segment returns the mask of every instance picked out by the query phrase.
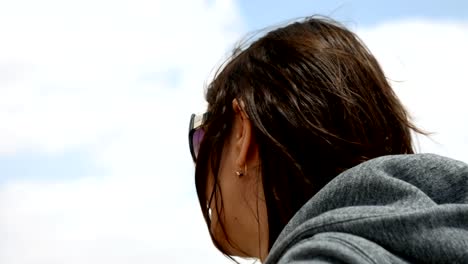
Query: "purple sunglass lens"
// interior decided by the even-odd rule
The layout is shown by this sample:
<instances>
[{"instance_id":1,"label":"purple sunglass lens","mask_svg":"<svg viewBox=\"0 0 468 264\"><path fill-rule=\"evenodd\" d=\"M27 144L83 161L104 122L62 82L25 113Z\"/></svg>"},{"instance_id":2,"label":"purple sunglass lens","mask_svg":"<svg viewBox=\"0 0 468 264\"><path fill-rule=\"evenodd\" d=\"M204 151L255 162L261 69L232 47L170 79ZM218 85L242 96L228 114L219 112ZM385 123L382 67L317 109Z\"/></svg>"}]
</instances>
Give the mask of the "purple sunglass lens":
<instances>
[{"instance_id":1,"label":"purple sunglass lens","mask_svg":"<svg viewBox=\"0 0 468 264\"><path fill-rule=\"evenodd\" d=\"M202 142L205 133L203 129L200 128L194 131L192 138L192 143L195 156L195 158L198 157L198 153L200 148L201 140Z\"/></svg>"}]
</instances>

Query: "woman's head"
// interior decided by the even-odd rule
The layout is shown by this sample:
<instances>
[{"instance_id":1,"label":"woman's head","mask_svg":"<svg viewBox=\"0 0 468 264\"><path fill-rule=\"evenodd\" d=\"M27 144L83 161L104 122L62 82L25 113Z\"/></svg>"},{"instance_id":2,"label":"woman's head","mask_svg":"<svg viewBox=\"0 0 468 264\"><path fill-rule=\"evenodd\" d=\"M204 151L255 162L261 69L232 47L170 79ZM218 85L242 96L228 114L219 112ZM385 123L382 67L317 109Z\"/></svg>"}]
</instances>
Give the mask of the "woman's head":
<instances>
[{"instance_id":1,"label":"woman's head","mask_svg":"<svg viewBox=\"0 0 468 264\"><path fill-rule=\"evenodd\" d=\"M225 254L264 258L282 229L300 207L339 173L364 161L383 155L413 153L410 130L420 131L410 123L407 113L391 88L375 58L354 34L336 23L325 19L309 18L272 31L243 49L237 49L230 60L223 66L207 89L208 117L203 124L204 135L196 162L196 187L202 209L215 245Z\"/></svg>"}]
</instances>

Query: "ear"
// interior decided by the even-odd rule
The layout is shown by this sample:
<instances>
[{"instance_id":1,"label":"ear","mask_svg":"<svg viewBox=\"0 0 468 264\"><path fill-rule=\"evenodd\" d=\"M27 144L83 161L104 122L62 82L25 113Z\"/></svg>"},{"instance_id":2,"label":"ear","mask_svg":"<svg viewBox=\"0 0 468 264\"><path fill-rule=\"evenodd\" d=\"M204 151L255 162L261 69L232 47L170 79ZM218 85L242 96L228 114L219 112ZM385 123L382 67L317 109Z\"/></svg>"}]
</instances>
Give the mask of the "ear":
<instances>
[{"instance_id":1,"label":"ear","mask_svg":"<svg viewBox=\"0 0 468 264\"><path fill-rule=\"evenodd\" d=\"M252 128L250 120L247 115L243 109L243 104L241 100L240 104L237 99L233 99L232 105L235 115L235 119L237 123L238 127L237 131L235 135L235 146L237 150L238 155L236 159L236 164L239 168L243 169L251 157L252 151L253 150L257 151L254 147L254 143L252 139Z\"/></svg>"}]
</instances>

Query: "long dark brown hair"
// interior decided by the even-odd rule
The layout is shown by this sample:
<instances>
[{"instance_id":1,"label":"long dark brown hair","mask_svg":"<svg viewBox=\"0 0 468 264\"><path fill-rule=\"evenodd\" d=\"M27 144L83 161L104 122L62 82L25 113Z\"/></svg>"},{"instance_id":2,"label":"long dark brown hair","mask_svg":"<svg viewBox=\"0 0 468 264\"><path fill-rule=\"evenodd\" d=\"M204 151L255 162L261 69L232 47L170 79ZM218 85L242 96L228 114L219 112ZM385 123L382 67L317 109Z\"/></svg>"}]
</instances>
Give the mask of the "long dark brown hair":
<instances>
[{"instance_id":1,"label":"long dark brown hair","mask_svg":"<svg viewBox=\"0 0 468 264\"><path fill-rule=\"evenodd\" d=\"M210 117L205 126L205 137L201 146L196 166L196 187L201 208L215 245L223 254L227 252L213 236L207 204L210 199L221 199L218 178L220 158L225 140L230 133L233 117L232 100L237 99L243 102L245 111L251 121L255 140L258 144L260 160L260 173L267 207L269 234L269 249L292 216L319 190L341 172L367 160L384 155L414 153L410 131L424 133L411 123L408 114L390 86L378 62L356 35L341 25L329 19L312 17L271 31L245 48L237 48L227 63L220 69L207 89L206 97ZM210 170L214 178L214 190L207 195L207 180ZM220 220L221 226L227 240L232 245ZM222 214L222 205L217 214Z\"/></svg>"}]
</instances>

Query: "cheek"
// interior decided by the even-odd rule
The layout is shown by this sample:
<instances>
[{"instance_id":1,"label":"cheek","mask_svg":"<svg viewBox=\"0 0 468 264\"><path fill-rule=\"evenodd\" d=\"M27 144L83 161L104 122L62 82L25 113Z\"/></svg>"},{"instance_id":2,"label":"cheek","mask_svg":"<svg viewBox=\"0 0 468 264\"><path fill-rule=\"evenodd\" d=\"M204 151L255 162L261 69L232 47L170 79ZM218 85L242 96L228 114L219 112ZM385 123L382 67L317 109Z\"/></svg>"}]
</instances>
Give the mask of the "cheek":
<instances>
[{"instance_id":1,"label":"cheek","mask_svg":"<svg viewBox=\"0 0 468 264\"><path fill-rule=\"evenodd\" d=\"M217 192L216 195L211 204L211 231L216 241L229 253L236 255L240 253L229 245L228 240L241 247L241 243L239 243L239 237L244 236L242 221L241 217L245 216L245 212L242 212L242 206L244 203L240 194L242 192L236 184L235 179L236 177L234 172L229 176L229 171L221 169L218 182L220 191Z\"/></svg>"},{"instance_id":2,"label":"cheek","mask_svg":"<svg viewBox=\"0 0 468 264\"><path fill-rule=\"evenodd\" d=\"M215 239L219 243L223 244L222 241L225 240L221 225L224 224L224 216L225 212L222 208L222 204L225 199L221 197L221 193L219 189L220 180L218 178L218 185L216 188L216 190L213 196L214 181L214 177L211 173L208 179L206 192L207 204L211 223L210 226L210 230Z\"/></svg>"},{"instance_id":3,"label":"cheek","mask_svg":"<svg viewBox=\"0 0 468 264\"><path fill-rule=\"evenodd\" d=\"M245 191L235 183L231 182L230 185L226 183L222 185L222 189L223 209L219 218L224 226L227 235L232 244L244 251L246 251L246 242L256 238L255 231L258 227L254 214L255 210L248 205L246 199L243 195ZM226 238L222 230L216 230L222 240L226 243ZM242 253L237 249L231 249L231 252L235 255L242 256ZM235 174L233 178L236 178ZM218 218L215 220L219 221Z\"/></svg>"},{"instance_id":4,"label":"cheek","mask_svg":"<svg viewBox=\"0 0 468 264\"><path fill-rule=\"evenodd\" d=\"M224 207L225 208L221 209L221 202L217 202L217 209L213 201L211 208L212 208L211 213L211 223L210 230L216 242L220 245L224 252L230 255L236 255L234 250L228 240L233 241L231 229L232 225L230 215L229 208L226 208L226 201L224 201ZM221 201L219 195L217 201Z\"/></svg>"},{"instance_id":5,"label":"cheek","mask_svg":"<svg viewBox=\"0 0 468 264\"><path fill-rule=\"evenodd\" d=\"M242 185L242 181L236 174L235 158L230 151L225 151L221 159L220 170L218 176L217 185L218 191L211 205L212 212L211 215L211 231L215 239L228 254L240 256L243 255L238 248L245 252L246 239L251 240L251 231L252 225L250 224L253 211L249 209L246 200L243 194L246 192L246 185ZM229 146L224 149L229 150ZM257 223L253 226L257 227ZM212 187L207 190L212 190Z\"/></svg>"}]
</instances>

